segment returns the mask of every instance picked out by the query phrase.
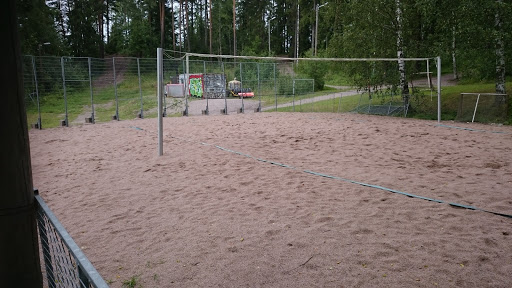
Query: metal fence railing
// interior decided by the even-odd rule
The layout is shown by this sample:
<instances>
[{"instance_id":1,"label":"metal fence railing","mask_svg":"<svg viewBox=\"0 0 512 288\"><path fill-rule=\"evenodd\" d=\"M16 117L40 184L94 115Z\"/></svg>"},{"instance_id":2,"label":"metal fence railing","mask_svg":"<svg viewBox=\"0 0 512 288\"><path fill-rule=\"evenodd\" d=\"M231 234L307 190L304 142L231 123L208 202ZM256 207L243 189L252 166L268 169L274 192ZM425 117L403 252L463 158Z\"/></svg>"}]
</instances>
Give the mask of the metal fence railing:
<instances>
[{"instance_id":1,"label":"metal fence railing","mask_svg":"<svg viewBox=\"0 0 512 288\"><path fill-rule=\"evenodd\" d=\"M27 122L37 129L95 123L136 118L157 117L157 67L155 58L141 58L119 57L110 58L38 56L26 55L23 59L23 68ZM225 83L235 79L240 80L240 89L253 91L254 96L246 99L251 101L251 111L255 101L258 109L274 107L277 111L277 105L284 103L300 103L301 99L309 98L315 90L315 80L302 78L294 72L292 63L223 62L194 60L190 62L189 73L198 75L213 74L224 75ZM163 64L164 71L162 76L165 84L177 84L185 79L185 61L181 59L164 59ZM168 114L178 114L187 107L185 102L197 100L180 97L164 97L164 117ZM244 99L228 94L229 102L223 100L227 109L227 105L244 107ZM226 93L216 93L226 98ZM212 87L204 87L205 91Z\"/></svg>"},{"instance_id":2,"label":"metal fence railing","mask_svg":"<svg viewBox=\"0 0 512 288\"><path fill-rule=\"evenodd\" d=\"M43 257L42 265L43 277L49 288L88 287L100 288L108 286L62 225L43 200L35 189L35 194L37 214L37 225L38 227L41 252Z\"/></svg>"}]
</instances>

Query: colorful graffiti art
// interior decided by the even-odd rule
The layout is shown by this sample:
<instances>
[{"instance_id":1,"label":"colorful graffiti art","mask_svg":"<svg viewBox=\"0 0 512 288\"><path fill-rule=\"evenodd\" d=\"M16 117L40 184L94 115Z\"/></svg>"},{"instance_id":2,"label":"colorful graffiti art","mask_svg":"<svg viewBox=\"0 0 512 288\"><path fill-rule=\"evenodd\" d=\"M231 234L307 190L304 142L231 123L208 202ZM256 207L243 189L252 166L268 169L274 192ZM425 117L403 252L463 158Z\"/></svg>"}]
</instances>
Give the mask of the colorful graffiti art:
<instances>
[{"instance_id":1,"label":"colorful graffiti art","mask_svg":"<svg viewBox=\"0 0 512 288\"><path fill-rule=\"evenodd\" d=\"M189 83L189 87L190 95L193 95L191 96L202 98L203 94L203 87L202 78L190 78Z\"/></svg>"}]
</instances>

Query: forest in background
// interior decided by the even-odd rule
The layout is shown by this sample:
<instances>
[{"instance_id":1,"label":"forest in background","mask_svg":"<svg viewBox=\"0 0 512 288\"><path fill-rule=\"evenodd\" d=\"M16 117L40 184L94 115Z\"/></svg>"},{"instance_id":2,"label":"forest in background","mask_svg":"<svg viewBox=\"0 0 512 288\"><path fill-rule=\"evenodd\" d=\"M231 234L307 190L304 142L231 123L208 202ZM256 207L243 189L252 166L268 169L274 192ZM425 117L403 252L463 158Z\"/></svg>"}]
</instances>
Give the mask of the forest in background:
<instances>
[{"instance_id":1,"label":"forest in background","mask_svg":"<svg viewBox=\"0 0 512 288\"><path fill-rule=\"evenodd\" d=\"M175 56L181 56L180 52L188 52L216 54L303 57L394 57L442 57L444 71L450 71L454 76L473 81L490 80L496 82L496 92L505 93L505 79L512 69L508 58L512 53L512 35L512 5L510 0L456 0L452 1L432 0L333 0L329 1L309 0L274 0L270 1L248 0L175 0L18 0L18 19L22 53L28 55L103 57L115 56L155 57L157 47L177 51Z\"/></svg>"}]
</instances>

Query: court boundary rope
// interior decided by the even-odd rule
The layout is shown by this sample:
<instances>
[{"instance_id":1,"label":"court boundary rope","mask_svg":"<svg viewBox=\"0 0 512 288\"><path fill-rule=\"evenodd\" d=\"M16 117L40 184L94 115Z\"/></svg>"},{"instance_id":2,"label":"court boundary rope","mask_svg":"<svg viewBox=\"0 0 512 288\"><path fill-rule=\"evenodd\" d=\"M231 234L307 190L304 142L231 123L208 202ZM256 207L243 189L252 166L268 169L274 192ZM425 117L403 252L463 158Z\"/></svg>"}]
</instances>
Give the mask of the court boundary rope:
<instances>
[{"instance_id":1,"label":"court boundary rope","mask_svg":"<svg viewBox=\"0 0 512 288\"><path fill-rule=\"evenodd\" d=\"M198 142L183 138L166 134L167 137L181 141L195 144L199 144L203 146L209 146L220 150L226 152L241 156L261 162L284 168L291 169L311 175L318 176L330 179L337 180L366 187L372 188L417 199L438 203L443 204L447 204L454 207L467 209L468 210L479 211L496 215L512 219L512 215L488 210L476 207L438 199L426 197L393 189L385 187L379 185L375 185L330 175L309 170L302 170L302 168L298 168L285 164L252 156L241 152L226 148L219 145L211 144L204 142ZM145 131L150 131L137 127L130 126L130 128Z\"/></svg>"}]
</instances>

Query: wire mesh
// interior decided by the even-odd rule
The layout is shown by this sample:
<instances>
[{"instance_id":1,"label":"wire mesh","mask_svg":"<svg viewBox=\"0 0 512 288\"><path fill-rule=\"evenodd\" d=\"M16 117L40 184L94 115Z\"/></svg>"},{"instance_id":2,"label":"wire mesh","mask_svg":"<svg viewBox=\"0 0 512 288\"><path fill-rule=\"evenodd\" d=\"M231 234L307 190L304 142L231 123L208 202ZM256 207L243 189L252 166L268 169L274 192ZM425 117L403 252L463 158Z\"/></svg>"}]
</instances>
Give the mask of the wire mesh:
<instances>
[{"instance_id":1,"label":"wire mesh","mask_svg":"<svg viewBox=\"0 0 512 288\"><path fill-rule=\"evenodd\" d=\"M234 57L209 55L209 57L197 56L191 57L187 63L186 59L165 58L163 62L164 70L163 76L164 91L176 91L164 98L164 116L188 114L189 107L203 106L203 114L208 114L209 107L223 107L217 113L247 112L249 108L258 111L333 112L346 112L351 111L392 115L435 115L437 95L433 90L422 92L421 87L411 86L411 92L407 99L385 92L391 88L396 90L398 73L395 68L397 64L388 58L379 63L377 59L343 59L350 62L337 62L332 59L315 59L311 61L284 58L240 59ZM48 57L24 56L23 63L27 120L35 128L103 122L136 118L157 117L157 98L156 59L119 57L102 59L86 57ZM354 76L357 92L346 93L337 91L318 91L326 71L343 69L345 74ZM422 70L433 71L434 63L419 59L408 59L407 65L412 75L421 74ZM200 93L190 93L190 83L185 84L187 65L194 85L201 88ZM239 81L239 90L234 91L228 87L231 81ZM207 100L203 102L191 103L199 99Z\"/></svg>"},{"instance_id":2,"label":"wire mesh","mask_svg":"<svg viewBox=\"0 0 512 288\"><path fill-rule=\"evenodd\" d=\"M36 195L37 209L37 223L39 234L40 248L42 256L42 268L45 285L50 288L87 287L108 287L108 286L87 259L46 205L40 196Z\"/></svg>"},{"instance_id":3,"label":"wire mesh","mask_svg":"<svg viewBox=\"0 0 512 288\"><path fill-rule=\"evenodd\" d=\"M503 123L508 118L508 95L489 93L461 93L459 98L456 121L467 122L472 122Z\"/></svg>"}]
</instances>

